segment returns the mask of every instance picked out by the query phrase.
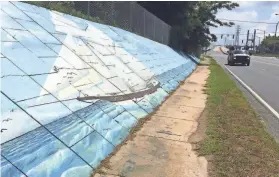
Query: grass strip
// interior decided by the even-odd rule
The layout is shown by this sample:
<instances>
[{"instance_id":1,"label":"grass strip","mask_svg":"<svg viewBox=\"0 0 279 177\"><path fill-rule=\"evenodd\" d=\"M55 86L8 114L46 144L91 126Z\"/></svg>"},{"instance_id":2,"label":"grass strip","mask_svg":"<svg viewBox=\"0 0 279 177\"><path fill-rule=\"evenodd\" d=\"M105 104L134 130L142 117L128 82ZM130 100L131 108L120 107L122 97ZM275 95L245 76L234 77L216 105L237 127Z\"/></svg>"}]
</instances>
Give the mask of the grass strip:
<instances>
[{"instance_id":1,"label":"grass strip","mask_svg":"<svg viewBox=\"0 0 279 177\"><path fill-rule=\"evenodd\" d=\"M274 58L279 59L279 54L265 53L254 53L256 54L252 54L256 56L267 57L276 57Z\"/></svg>"},{"instance_id":2,"label":"grass strip","mask_svg":"<svg viewBox=\"0 0 279 177\"><path fill-rule=\"evenodd\" d=\"M207 106L206 104L207 119L206 138L200 143L201 147L199 150L200 155L211 157L209 163L209 176L236 177L258 177L279 176L279 146L271 136L267 133L263 124L258 116L250 106L240 90L237 87L235 83L225 71L217 64L215 60L211 60L211 63L209 67L211 72L207 82L207 87L206 91L208 95Z\"/></svg>"}]
</instances>

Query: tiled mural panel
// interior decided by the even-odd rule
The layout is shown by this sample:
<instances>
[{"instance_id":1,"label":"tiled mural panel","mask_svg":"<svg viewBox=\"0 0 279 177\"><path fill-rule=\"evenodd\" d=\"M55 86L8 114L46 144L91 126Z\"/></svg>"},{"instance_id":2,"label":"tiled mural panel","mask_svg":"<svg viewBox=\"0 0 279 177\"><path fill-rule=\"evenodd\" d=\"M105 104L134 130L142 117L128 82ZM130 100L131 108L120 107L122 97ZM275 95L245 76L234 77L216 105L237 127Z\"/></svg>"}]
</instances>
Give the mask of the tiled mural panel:
<instances>
[{"instance_id":1,"label":"tiled mural panel","mask_svg":"<svg viewBox=\"0 0 279 177\"><path fill-rule=\"evenodd\" d=\"M72 176L87 177L129 134L131 129L136 126L138 121L144 118L163 102L169 94L177 88L180 82L184 80L195 68L195 61L199 63L198 57L179 54L167 46L131 33L121 29L92 22L68 15L20 2L1 2L1 105L1 173L3 177L27 176L32 177L68 177Z\"/></svg>"}]
</instances>

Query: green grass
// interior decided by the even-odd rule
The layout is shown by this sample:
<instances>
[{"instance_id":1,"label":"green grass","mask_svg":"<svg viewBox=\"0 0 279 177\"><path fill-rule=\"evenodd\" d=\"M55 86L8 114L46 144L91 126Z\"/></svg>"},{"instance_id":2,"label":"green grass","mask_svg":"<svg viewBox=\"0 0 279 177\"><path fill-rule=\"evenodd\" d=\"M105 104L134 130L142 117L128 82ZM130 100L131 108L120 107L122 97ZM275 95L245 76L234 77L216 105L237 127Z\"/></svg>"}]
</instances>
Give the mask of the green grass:
<instances>
[{"instance_id":1,"label":"green grass","mask_svg":"<svg viewBox=\"0 0 279 177\"><path fill-rule=\"evenodd\" d=\"M26 3L34 5L45 8L63 13L78 17L84 19L95 22L100 23L102 23L102 20L98 17L89 16L85 13L77 10L74 8L74 2L70 1L24 1L24 3Z\"/></svg>"},{"instance_id":2,"label":"green grass","mask_svg":"<svg viewBox=\"0 0 279 177\"><path fill-rule=\"evenodd\" d=\"M199 63L202 65L209 65L210 61L212 58L211 56L202 54L200 57L201 62Z\"/></svg>"},{"instance_id":3,"label":"green grass","mask_svg":"<svg viewBox=\"0 0 279 177\"><path fill-rule=\"evenodd\" d=\"M199 151L200 155L210 155L214 158L210 162L209 176L232 177L252 177L261 176L259 177L275 176L279 174L279 146L275 141L266 131L258 116L250 106L234 82L213 59L209 67L211 72L207 83L207 87L206 91L208 95L206 110L207 116L207 122L206 137L202 143Z\"/></svg>"},{"instance_id":4,"label":"green grass","mask_svg":"<svg viewBox=\"0 0 279 177\"><path fill-rule=\"evenodd\" d=\"M203 61L207 59L205 58L212 59L213 59L213 57L209 55L202 54L200 57L200 59Z\"/></svg>"},{"instance_id":5,"label":"green grass","mask_svg":"<svg viewBox=\"0 0 279 177\"><path fill-rule=\"evenodd\" d=\"M277 57L275 58L279 59L279 54L275 54L265 53L254 53L256 54L252 54L256 56L269 57Z\"/></svg>"}]
</instances>

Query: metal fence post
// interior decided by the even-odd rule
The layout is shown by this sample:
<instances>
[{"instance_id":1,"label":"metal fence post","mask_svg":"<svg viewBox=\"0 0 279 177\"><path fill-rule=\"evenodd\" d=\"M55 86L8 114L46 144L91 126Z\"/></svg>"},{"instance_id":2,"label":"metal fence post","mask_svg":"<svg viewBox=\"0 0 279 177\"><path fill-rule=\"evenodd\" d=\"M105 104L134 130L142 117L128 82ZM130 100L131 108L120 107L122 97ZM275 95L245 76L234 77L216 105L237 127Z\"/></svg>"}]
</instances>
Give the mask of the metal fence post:
<instances>
[{"instance_id":1,"label":"metal fence post","mask_svg":"<svg viewBox=\"0 0 279 177\"><path fill-rule=\"evenodd\" d=\"M115 2L112 2L112 20L113 22L111 23L115 23Z\"/></svg>"},{"instance_id":2,"label":"metal fence post","mask_svg":"<svg viewBox=\"0 0 279 177\"><path fill-rule=\"evenodd\" d=\"M88 1L87 7L88 5L87 10L88 18L90 15L90 1Z\"/></svg>"},{"instance_id":3,"label":"metal fence post","mask_svg":"<svg viewBox=\"0 0 279 177\"><path fill-rule=\"evenodd\" d=\"M161 21L162 28L161 26L161 30L165 29L164 28L164 26L162 22ZM164 43L164 35L160 34L162 35L162 43Z\"/></svg>"},{"instance_id":4,"label":"metal fence post","mask_svg":"<svg viewBox=\"0 0 279 177\"><path fill-rule=\"evenodd\" d=\"M162 43L164 43L164 35L162 35ZM163 27L162 28L163 30Z\"/></svg>"},{"instance_id":5,"label":"metal fence post","mask_svg":"<svg viewBox=\"0 0 279 177\"><path fill-rule=\"evenodd\" d=\"M144 25L144 38L146 36L145 31L145 25L146 27L145 22L146 24L145 19L145 8L143 12Z\"/></svg>"},{"instance_id":6,"label":"metal fence post","mask_svg":"<svg viewBox=\"0 0 279 177\"><path fill-rule=\"evenodd\" d=\"M132 30L132 26L133 14L133 10L132 12L133 6L133 2L129 2L130 4L130 31L133 32Z\"/></svg>"},{"instance_id":7,"label":"metal fence post","mask_svg":"<svg viewBox=\"0 0 279 177\"><path fill-rule=\"evenodd\" d=\"M154 26L153 33L153 40L156 41L155 32L155 16L153 16L153 22Z\"/></svg>"}]
</instances>

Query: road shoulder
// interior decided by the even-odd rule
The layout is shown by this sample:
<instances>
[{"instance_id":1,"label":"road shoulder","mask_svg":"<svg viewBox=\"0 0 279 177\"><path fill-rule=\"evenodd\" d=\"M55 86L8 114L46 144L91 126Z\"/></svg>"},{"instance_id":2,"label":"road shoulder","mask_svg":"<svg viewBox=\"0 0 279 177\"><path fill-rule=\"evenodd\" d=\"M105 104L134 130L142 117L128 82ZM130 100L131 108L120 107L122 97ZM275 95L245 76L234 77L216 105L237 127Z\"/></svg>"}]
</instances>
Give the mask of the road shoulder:
<instances>
[{"instance_id":1,"label":"road shoulder","mask_svg":"<svg viewBox=\"0 0 279 177\"><path fill-rule=\"evenodd\" d=\"M271 136L267 132L259 117L251 107L243 95L229 75L214 61L213 61L209 68L210 68L211 73L208 80L207 87L208 100L207 101L205 111L207 120L206 121L206 137L199 145L198 150L199 154L208 157L209 176L274 176L279 174L279 146Z\"/></svg>"}]
</instances>

